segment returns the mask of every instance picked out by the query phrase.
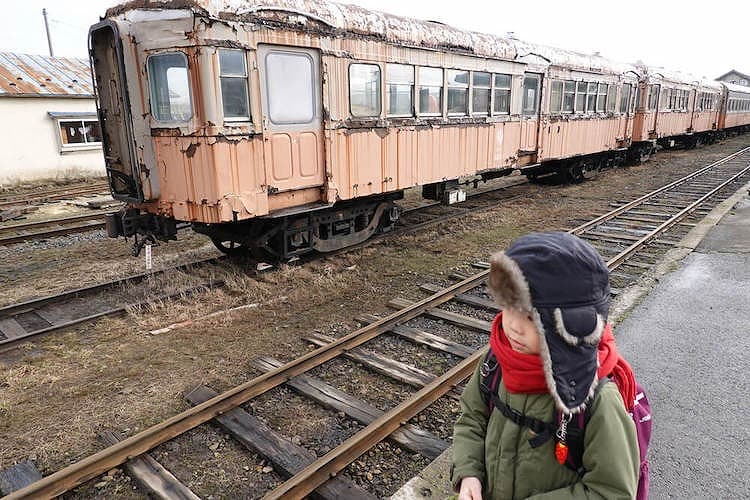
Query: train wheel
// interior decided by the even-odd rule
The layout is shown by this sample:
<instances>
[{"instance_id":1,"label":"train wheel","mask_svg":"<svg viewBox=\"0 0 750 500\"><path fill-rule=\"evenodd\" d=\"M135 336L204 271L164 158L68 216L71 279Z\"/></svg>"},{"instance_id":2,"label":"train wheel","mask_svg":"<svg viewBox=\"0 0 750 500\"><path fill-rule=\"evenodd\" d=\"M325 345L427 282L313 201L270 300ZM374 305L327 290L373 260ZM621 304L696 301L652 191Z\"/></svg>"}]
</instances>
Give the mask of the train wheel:
<instances>
[{"instance_id":1,"label":"train wheel","mask_svg":"<svg viewBox=\"0 0 750 500\"><path fill-rule=\"evenodd\" d=\"M576 183L580 183L584 180L585 176L584 170L585 166L582 162L575 162L567 169L568 176L571 182Z\"/></svg>"},{"instance_id":2,"label":"train wheel","mask_svg":"<svg viewBox=\"0 0 750 500\"><path fill-rule=\"evenodd\" d=\"M233 256L239 256L248 254L248 249L241 243L234 241L230 240L224 241L217 238L212 238L212 241L216 248L226 255Z\"/></svg>"}]
</instances>

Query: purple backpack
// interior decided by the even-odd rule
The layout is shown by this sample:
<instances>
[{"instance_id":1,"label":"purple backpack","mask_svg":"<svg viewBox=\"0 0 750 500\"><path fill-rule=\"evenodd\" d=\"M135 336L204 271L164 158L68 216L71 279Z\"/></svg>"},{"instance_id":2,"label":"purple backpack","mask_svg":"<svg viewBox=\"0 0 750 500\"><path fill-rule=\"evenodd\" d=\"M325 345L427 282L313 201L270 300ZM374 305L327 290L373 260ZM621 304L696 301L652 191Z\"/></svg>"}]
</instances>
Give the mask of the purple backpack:
<instances>
[{"instance_id":1,"label":"purple backpack","mask_svg":"<svg viewBox=\"0 0 750 500\"><path fill-rule=\"evenodd\" d=\"M538 435L530 442L532 447L536 447L554 437L562 416L558 413L556 422L548 423L527 416L505 404L497 395L497 390L502 375L499 365L491 349L486 356L480 372L481 378L479 386L483 398L491 412L496 409L519 426L524 426L533 430ZM652 418L649 403L644 390L641 385L636 382L636 392L633 410L630 414L635 424L637 439L639 447L640 463L636 500L647 500L649 484L649 466L647 454L651 434ZM589 419L585 411L578 414L569 425L567 429L567 445L570 450L565 465L582 475L585 471L582 466L583 446L585 427ZM598 395L598 391L611 379L605 378L598 384L594 398Z\"/></svg>"}]
</instances>

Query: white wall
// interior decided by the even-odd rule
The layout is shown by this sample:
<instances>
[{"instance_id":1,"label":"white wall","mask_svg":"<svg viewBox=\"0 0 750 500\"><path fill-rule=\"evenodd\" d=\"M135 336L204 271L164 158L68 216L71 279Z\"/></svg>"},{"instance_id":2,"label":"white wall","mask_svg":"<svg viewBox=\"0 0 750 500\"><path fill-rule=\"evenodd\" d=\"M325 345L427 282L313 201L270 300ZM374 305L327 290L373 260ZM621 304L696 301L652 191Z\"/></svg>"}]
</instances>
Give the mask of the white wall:
<instances>
[{"instance_id":1,"label":"white wall","mask_svg":"<svg viewBox=\"0 0 750 500\"><path fill-rule=\"evenodd\" d=\"M105 176L103 155L101 147L83 150L61 152L62 148L59 129L55 119L49 116L47 112L91 112L94 116L96 112L94 99L76 98L14 97L0 97L0 183L5 184L38 179L54 179L84 176Z\"/></svg>"}]
</instances>

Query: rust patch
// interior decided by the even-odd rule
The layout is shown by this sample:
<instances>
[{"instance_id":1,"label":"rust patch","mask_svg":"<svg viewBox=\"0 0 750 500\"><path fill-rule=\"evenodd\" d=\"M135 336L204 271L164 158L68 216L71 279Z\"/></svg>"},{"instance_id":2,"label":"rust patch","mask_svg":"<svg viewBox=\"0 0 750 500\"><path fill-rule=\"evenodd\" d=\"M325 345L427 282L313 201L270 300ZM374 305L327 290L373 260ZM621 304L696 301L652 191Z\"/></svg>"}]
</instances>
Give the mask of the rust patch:
<instances>
[{"instance_id":1,"label":"rust patch","mask_svg":"<svg viewBox=\"0 0 750 500\"><path fill-rule=\"evenodd\" d=\"M197 149L200 144L201 143L191 143L186 149L182 151L188 158L193 158Z\"/></svg>"},{"instance_id":2,"label":"rust patch","mask_svg":"<svg viewBox=\"0 0 750 500\"><path fill-rule=\"evenodd\" d=\"M153 126L150 130L151 135L155 137L179 137L183 135L180 128L153 128Z\"/></svg>"}]
</instances>

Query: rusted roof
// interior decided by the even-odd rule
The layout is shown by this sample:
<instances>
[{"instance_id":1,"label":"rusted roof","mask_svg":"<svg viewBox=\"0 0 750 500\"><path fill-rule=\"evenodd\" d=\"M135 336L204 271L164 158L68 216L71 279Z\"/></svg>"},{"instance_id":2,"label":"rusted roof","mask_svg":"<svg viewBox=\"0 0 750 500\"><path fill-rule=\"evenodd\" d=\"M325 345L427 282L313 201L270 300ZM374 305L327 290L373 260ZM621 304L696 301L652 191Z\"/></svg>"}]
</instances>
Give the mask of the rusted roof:
<instances>
[{"instance_id":1,"label":"rusted roof","mask_svg":"<svg viewBox=\"0 0 750 500\"><path fill-rule=\"evenodd\" d=\"M517 54L512 40L494 35L468 31L452 27L442 23L398 16L382 12L368 10L361 7L322 0L177 0L168 1L132 0L108 10L106 16L110 17L120 15L135 9L188 9L216 18L241 21L246 20L260 22L264 21L282 23L302 28L316 24L337 33L377 38L401 45L452 51L508 60L513 60Z\"/></svg>"},{"instance_id":2,"label":"rusted roof","mask_svg":"<svg viewBox=\"0 0 750 500\"><path fill-rule=\"evenodd\" d=\"M26 96L93 97L93 92L88 60L80 58L68 58L0 52L0 96Z\"/></svg>"}]
</instances>

